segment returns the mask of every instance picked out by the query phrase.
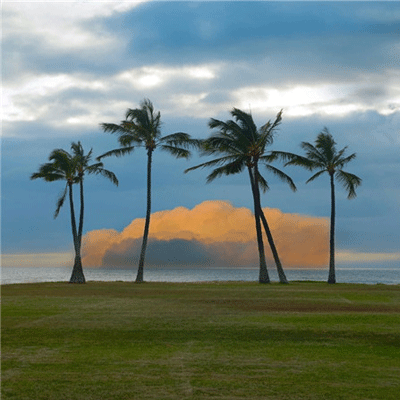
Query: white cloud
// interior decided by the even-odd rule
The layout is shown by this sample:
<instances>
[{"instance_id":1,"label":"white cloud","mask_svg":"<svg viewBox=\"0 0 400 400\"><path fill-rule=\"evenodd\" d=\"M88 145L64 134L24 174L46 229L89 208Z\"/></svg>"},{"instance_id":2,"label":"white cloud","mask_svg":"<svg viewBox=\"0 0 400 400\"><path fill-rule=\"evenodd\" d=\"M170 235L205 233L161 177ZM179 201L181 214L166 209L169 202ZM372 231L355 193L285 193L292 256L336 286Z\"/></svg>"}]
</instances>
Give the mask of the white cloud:
<instances>
[{"instance_id":1,"label":"white cloud","mask_svg":"<svg viewBox=\"0 0 400 400\"><path fill-rule=\"evenodd\" d=\"M53 103L48 99L71 89L76 89L96 91L102 91L106 88L103 81L98 80L82 75L56 74L54 75L44 74L39 76L29 75L21 78L20 81L9 84L5 83L3 87L3 122L26 121L32 121L47 117L47 113L54 113L51 107ZM82 101L82 106L86 108L88 104Z\"/></svg>"},{"instance_id":2,"label":"white cloud","mask_svg":"<svg viewBox=\"0 0 400 400\"><path fill-rule=\"evenodd\" d=\"M203 100L207 97L208 93L206 92L202 92L194 94L186 93L180 93L172 95L169 100L169 104L171 109L166 112L172 113L176 115L183 115L199 117L209 117L211 112L216 112L216 107L212 110L208 104L203 103Z\"/></svg>"},{"instance_id":3,"label":"white cloud","mask_svg":"<svg viewBox=\"0 0 400 400\"><path fill-rule=\"evenodd\" d=\"M108 33L104 35L101 31L91 31L84 27L84 22L97 17L106 17L118 12L124 12L138 5L144 1L125 2L73 1L21 2L16 1L10 2L5 1L3 5L3 41L16 35L21 39L27 37L35 37L43 44L60 52L64 51L89 49L93 51L106 47L117 46L119 41Z\"/></svg>"},{"instance_id":4,"label":"white cloud","mask_svg":"<svg viewBox=\"0 0 400 400\"><path fill-rule=\"evenodd\" d=\"M217 70L220 68L216 65L200 65L198 66L168 67L162 66L146 66L125 71L121 73L117 76L117 79L127 82L133 87L138 90L157 87L168 84L177 80L195 80L199 81L208 80L216 78Z\"/></svg>"},{"instance_id":5,"label":"white cloud","mask_svg":"<svg viewBox=\"0 0 400 400\"><path fill-rule=\"evenodd\" d=\"M389 77L385 77L388 83L379 85L383 77L378 76L370 81L371 77L363 78L356 82L346 83L324 83L276 87L253 86L240 88L232 93L239 108L246 108L250 105L252 110L262 112L273 109L285 109L285 115L289 117L307 116L314 114L321 114L331 116L344 116L354 112L360 112L373 110L383 115L388 115L400 110L400 86L393 83L389 88ZM357 93L372 92L378 87L384 91L389 91L382 97L361 96Z\"/></svg>"},{"instance_id":6,"label":"white cloud","mask_svg":"<svg viewBox=\"0 0 400 400\"><path fill-rule=\"evenodd\" d=\"M3 86L3 119L5 123L10 122L43 120L53 126L73 127L80 126L96 126L105 116L113 118L121 118L121 111L133 106L132 102L124 101L129 91L129 98L140 99L148 95L143 92L168 85L177 88L170 91L171 95L165 99L164 92L161 100L173 109L177 106L182 110L187 110L194 112L207 93L186 93L187 84L199 84L216 78L220 65L188 65L179 67L146 66L125 71L118 74L100 78L95 74L46 74L36 75L30 74L23 76L17 81L5 82ZM57 106L57 116L53 111ZM178 89L181 84L184 88Z\"/></svg>"}]
</instances>

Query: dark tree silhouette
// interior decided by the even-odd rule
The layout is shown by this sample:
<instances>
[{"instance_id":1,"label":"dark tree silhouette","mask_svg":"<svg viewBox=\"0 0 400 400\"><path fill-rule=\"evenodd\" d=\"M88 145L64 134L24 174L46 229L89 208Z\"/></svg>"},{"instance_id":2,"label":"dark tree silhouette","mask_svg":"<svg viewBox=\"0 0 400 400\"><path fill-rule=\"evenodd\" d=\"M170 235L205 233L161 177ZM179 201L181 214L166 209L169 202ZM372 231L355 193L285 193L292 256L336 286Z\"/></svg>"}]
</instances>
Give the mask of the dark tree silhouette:
<instances>
[{"instance_id":1,"label":"dark tree silhouette","mask_svg":"<svg viewBox=\"0 0 400 400\"><path fill-rule=\"evenodd\" d=\"M297 190L290 177L269 163L275 159L265 152L265 148L273 143L273 135L281 122L282 111L278 113L274 122L269 121L258 130L255 124L252 115L234 107L231 113L234 120L222 121L214 119L209 120L209 128L218 130L207 139L202 142L202 155L216 155L221 156L215 159L188 169L185 172L204 167L217 167L207 176L207 183L223 175L229 175L241 172L247 167L249 175L253 198L260 267L259 283L270 283L266 262L261 227L262 222L271 248L278 272L280 283L288 283L269 227L261 206L260 193L260 187L265 192L269 187L267 182L258 169L260 164L283 181L288 183L292 190Z\"/></svg>"},{"instance_id":2,"label":"dark tree silhouette","mask_svg":"<svg viewBox=\"0 0 400 400\"><path fill-rule=\"evenodd\" d=\"M318 134L314 145L307 142L302 142L301 146L306 153L305 157L291 153L275 151L271 156L280 158L285 161L287 161L285 165L294 165L303 167L311 171L318 170L318 172L308 179L306 183L310 182L324 173L328 173L330 179L331 197L330 242L330 254L328 283L336 283L335 268L335 177L346 190L348 194L348 200L356 197L355 189L361 184L362 180L355 175L344 171L342 168L356 157L356 152L346 157L345 154L347 147L337 151L335 141L327 128L324 128L322 132Z\"/></svg>"},{"instance_id":3,"label":"dark tree silhouette","mask_svg":"<svg viewBox=\"0 0 400 400\"><path fill-rule=\"evenodd\" d=\"M144 99L139 108L127 110L125 118L120 124L106 123L101 124L102 129L106 132L118 135L118 141L121 147L107 152L99 157L98 160L104 157L113 156L119 157L131 153L135 147L145 147L147 154L147 204L145 224L138 269L136 280L137 284L143 282L143 276L145 257L150 224L151 210L151 187L152 165L152 157L154 150L158 147L162 150L167 152L177 158L188 158L190 154L189 148L193 146L199 146L199 140L191 139L189 134L181 132L176 133L165 136L161 136L161 117L160 112L155 112L153 105L150 100Z\"/></svg>"},{"instance_id":4,"label":"dark tree silhouette","mask_svg":"<svg viewBox=\"0 0 400 400\"><path fill-rule=\"evenodd\" d=\"M83 148L80 142L77 143L73 142L71 146L72 151L72 155L63 149L56 149L52 151L49 157L49 162L41 165L38 172L31 174L31 180L42 178L47 182L60 181L66 181L66 185L64 190L58 200L54 218L58 216L59 212L65 201L67 193L69 196L71 223L75 255L74 263L70 283L85 283L85 279L82 266L81 257L81 247L83 226L84 214L84 198L83 183L85 173L92 174L99 174L111 180L114 184L118 185L118 181L115 174L103 168L103 163L99 162L91 165L89 163L91 159L92 149L85 155ZM73 185L79 183L80 189L80 212L78 230L77 228L74 208L73 191Z\"/></svg>"}]
</instances>

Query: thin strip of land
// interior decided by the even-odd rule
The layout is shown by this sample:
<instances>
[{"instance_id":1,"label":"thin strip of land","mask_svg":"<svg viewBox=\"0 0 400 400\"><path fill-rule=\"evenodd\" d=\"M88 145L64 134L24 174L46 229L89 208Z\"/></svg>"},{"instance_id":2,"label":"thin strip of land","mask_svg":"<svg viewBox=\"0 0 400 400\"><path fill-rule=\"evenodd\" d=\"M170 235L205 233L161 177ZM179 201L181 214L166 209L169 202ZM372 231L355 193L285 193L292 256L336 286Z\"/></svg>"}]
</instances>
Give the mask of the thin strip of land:
<instances>
[{"instance_id":1,"label":"thin strip of land","mask_svg":"<svg viewBox=\"0 0 400 400\"><path fill-rule=\"evenodd\" d=\"M8 285L2 287L2 399L34 400L180 399L397 399L400 388L400 285L366 285L344 284L329 285L319 282L295 282L288 285L273 284L267 285L246 282L172 283L90 282L84 286L64 283L43 283Z\"/></svg>"}]
</instances>

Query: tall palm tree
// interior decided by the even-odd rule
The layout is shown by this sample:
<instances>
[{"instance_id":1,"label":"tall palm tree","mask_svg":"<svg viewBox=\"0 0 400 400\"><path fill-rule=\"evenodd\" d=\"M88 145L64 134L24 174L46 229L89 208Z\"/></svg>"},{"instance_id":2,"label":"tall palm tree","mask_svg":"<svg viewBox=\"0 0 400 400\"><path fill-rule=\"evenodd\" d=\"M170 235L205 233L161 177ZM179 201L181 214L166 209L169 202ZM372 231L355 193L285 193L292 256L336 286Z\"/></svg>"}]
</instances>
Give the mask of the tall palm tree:
<instances>
[{"instance_id":1,"label":"tall palm tree","mask_svg":"<svg viewBox=\"0 0 400 400\"><path fill-rule=\"evenodd\" d=\"M63 149L56 149L52 151L49 157L50 162L41 165L38 172L32 174L30 178L33 180L39 178L43 179L47 182L60 181L66 181L66 185L64 190L57 202L57 207L54 216L56 219L65 201L67 194L69 195L71 222L72 231L75 254L75 258L70 283L85 283L85 279L82 267L81 256L81 247L83 226L84 214L84 199L83 182L85 173L92 174L99 174L111 180L114 184L118 185L118 181L115 174L103 168L103 163L99 162L91 165L89 163L91 159L92 149L85 155L83 148L80 142L77 143L73 142L71 146L72 151L72 155ZM80 184L80 214L78 230L77 231L73 197L73 184Z\"/></svg>"},{"instance_id":2,"label":"tall palm tree","mask_svg":"<svg viewBox=\"0 0 400 400\"><path fill-rule=\"evenodd\" d=\"M131 153L135 147L145 147L147 154L147 204L145 224L138 269L136 280L137 284L143 282L143 278L144 264L150 223L151 209L151 185L152 157L154 150L158 147L162 150L167 152L177 158L188 158L191 154L189 150L190 146L199 146L199 140L191 139L189 134L180 132L164 136L161 135L161 116L160 112L155 112L153 105L150 100L145 99L140 103L140 108L126 110L125 120L119 124L107 123L101 123L103 131L118 135L118 141L121 147L107 152L100 156L98 160L104 157L113 156L119 157Z\"/></svg>"},{"instance_id":3,"label":"tall palm tree","mask_svg":"<svg viewBox=\"0 0 400 400\"><path fill-rule=\"evenodd\" d=\"M207 182L211 182L217 177L239 173L247 168L249 175L253 198L260 268L259 283L269 283L270 281L266 264L261 227L262 222L271 248L278 272L280 283L288 283L278 255L271 232L261 206L260 193L260 187L265 192L269 187L267 182L259 171L259 165L263 165L267 169L289 185L293 191L297 189L290 177L269 163L274 160L270 155L265 153L266 147L272 144L274 134L282 119L282 110L278 113L274 122L269 121L258 130L255 124L252 115L234 107L231 114L234 119L225 122L215 119L210 119L209 128L218 130L202 143L202 155L219 155L220 157L188 169L185 172L204 167L217 167L207 176Z\"/></svg>"},{"instance_id":4,"label":"tall palm tree","mask_svg":"<svg viewBox=\"0 0 400 400\"><path fill-rule=\"evenodd\" d=\"M330 240L330 254L328 283L336 283L335 270L335 178L339 181L346 190L348 195L348 200L356 197L355 189L361 184L362 180L355 175L344 171L342 168L356 157L356 152L346 157L345 154L347 147L337 151L335 142L327 127L318 135L315 141L315 146L307 142L302 142L301 146L306 153L305 157L291 153L277 151L272 153L272 157L278 157L286 161L286 165L295 165L303 167L311 171L318 170L318 172L308 179L306 183L310 182L326 172L328 173L330 178L331 198Z\"/></svg>"}]
</instances>

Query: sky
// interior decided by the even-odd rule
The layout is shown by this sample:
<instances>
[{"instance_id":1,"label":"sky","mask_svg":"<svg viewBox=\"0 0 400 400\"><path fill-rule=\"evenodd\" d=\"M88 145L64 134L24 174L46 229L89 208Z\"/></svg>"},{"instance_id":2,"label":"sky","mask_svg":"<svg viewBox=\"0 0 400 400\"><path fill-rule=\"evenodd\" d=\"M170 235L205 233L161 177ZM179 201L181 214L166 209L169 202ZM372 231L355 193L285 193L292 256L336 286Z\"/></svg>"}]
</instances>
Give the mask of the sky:
<instances>
[{"instance_id":1,"label":"sky","mask_svg":"<svg viewBox=\"0 0 400 400\"><path fill-rule=\"evenodd\" d=\"M73 252L68 204L53 220L57 197L64 188L63 182L48 183L29 179L55 148L70 149L71 142L81 141L84 148L97 156L118 146L116 137L101 130L100 123L119 123L128 108L136 108L144 98L149 98L161 113L163 135L184 131L196 138L205 138L212 134L207 124L210 118L228 120L233 106L250 113L259 127L283 109L282 123L269 149L301 153L301 141L313 142L324 127L328 127L340 149L348 145L348 154L355 152L358 156L345 169L363 179L355 199L348 200L345 191L337 184L336 244L338 265L361 263L368 266L386 266L400 264L400 2L282 2L146 1L134 2L56 1L38 2L2 1L2 103L1 242L3 266L56 266L71 263ZM147 265L161 265L258 267L250 185L246 174L224 177L206 185L207 170L197 170L184 175L183 170L206 160L195 153L189 160L179 160L156 150L153 159L152 217ZM146 153L139 147L129 156L104 159L105 168L114 172L119 180L118 188L99 176L88 176L85 180L84 267L131 267L136 263L146 206ZM261 196L263 205L285 267L327 267L330 197L329 180L327 174L308 184L309 171L276 163L296 182L297 193L265 171L270 190Z\"/></svg>"}]
</instances>

